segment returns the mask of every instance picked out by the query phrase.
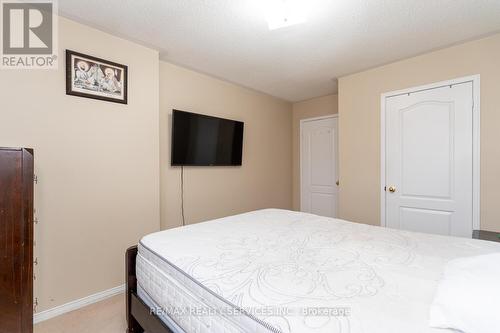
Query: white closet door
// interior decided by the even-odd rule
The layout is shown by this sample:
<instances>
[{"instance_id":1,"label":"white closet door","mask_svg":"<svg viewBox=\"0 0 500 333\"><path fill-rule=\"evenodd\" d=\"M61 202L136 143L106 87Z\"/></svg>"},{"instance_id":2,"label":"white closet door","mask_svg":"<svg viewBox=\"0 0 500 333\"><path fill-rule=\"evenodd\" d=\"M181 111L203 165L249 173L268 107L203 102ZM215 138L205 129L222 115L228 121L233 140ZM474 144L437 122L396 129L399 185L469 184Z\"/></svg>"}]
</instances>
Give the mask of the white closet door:
<instances>
[{"instance_id":1,"label":"white closet door","mask_svg":"<svg viewBox=\"0 0 500 333\"><path fill-rule=\"evenodd\" d=\"M458 236L471 237L473 220L473 99L472 82L449 86L386 98L386 225L390 227L422 232Z\"/></svg>"},{"instance_id":2,"label":"white closet door","mask_svg":"<svg viewBox=\"0 0 500 333\"><path fill-rule=\"evenodd\" d=\"M338 191L336 183L338 175L337 168L338 135L337 131L338 127L337 117L324 119L305 121L301 123L301 211L329 217L337 217L337 211Z\"/></svg>"}]
</instances>

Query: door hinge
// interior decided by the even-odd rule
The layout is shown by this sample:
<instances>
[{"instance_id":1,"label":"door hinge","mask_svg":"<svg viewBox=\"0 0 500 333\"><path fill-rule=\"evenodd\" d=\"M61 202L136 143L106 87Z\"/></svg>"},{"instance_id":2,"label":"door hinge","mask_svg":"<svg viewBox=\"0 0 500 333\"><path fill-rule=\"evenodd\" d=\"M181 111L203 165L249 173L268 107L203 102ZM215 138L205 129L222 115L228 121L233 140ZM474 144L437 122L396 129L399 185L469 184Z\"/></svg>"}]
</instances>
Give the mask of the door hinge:
<instances>
[{"instance_id":1,"label":"door hinge","mask_svg":"<svg viewBox=\"0 0 500 333\"><path fill-rule=\"evenodd\" d=\"M35 184L38 184L38 176L35 174L33 179Z\"/></svg>"}]
</instances>

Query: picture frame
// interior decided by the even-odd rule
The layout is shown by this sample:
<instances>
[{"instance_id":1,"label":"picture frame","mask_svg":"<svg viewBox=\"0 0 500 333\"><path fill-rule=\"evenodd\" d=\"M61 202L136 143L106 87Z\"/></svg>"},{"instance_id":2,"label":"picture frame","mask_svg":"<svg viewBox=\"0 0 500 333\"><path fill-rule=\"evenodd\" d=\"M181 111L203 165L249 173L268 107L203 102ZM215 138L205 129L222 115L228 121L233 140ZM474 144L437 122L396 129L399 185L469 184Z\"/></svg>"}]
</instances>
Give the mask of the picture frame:
<instances>
[{"instance_id":1,"label":"picture frame","mask_svg":"<svg viewBox=\"0 0 500 333\"><path fill-rule=\"evenodd\" d=\"M81 97L123 104L128 104L128 66L74 51L70 50L66 50L66 94Z\"/></svg>"}]
</instances>

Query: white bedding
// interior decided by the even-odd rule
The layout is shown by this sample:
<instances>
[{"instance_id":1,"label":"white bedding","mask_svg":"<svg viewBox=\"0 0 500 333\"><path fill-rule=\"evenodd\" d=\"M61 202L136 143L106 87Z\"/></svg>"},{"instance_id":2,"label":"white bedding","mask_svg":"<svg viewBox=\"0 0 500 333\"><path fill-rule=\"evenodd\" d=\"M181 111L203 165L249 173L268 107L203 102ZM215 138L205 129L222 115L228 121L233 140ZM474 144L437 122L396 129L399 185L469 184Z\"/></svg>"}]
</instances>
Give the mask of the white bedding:
<instances>
[{"instance_id":1,"label":"white bedding","mask_svg":"<svg viewBox=\"0 0 500 333\"><path fill-rule=\"evenodd\" d=\"M445 264L451 259L496 252L500 252L500 244L476 240L415 233L354 223L302 213L273 209L267 209L151 234L141 239L137 264L137 279L142 290L157 305L170 311L172 307L211 308L224 309L222 314L187 316L181 313L170 313L170 317L187 332L254 332L369 333L427 333L450 332L446 330L432 329L428 326L429 308ZM319 308L331 312L340 311L344 315L330 316L314 315ZM227 309L243 308L247 311L242 315L231 315ZM309 311L308 316L301 313L305 309Z\"/></svg>"}]
</instances>

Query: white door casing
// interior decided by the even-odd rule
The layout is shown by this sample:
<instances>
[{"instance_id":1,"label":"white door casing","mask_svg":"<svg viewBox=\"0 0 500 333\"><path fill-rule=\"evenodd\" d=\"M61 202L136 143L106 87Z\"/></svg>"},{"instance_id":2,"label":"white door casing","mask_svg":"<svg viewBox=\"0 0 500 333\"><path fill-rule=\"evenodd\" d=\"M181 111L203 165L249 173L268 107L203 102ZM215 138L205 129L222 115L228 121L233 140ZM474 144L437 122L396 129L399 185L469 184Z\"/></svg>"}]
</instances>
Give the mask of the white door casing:
<instances>
[{"instance_id":1,"label":"white door casing","mask_svg":"<svg viewBox=\"0 0 500 333\"><path fill-rule=\"evenodd\" d=\"M387 186L387 191L382 191L382 225L390 227L423 232L466 237L471 237L473 229L478 228L479 220L479 116L478 101L479 77L471 77L395 93L383 95L383 113L382 186Z\"/></svg>"},{"instance_id":2,"label":"white door casing","mask_svg":"<svg viewBox=\"0 0 500 333\"><path fill-rule=\"evenodd\" d=\"M300 120L300 150L301 202L301 211L315 214L323 216L337 217L338 193L337 183L338 177L338 119L336 115L332 116Z\"/></svg>"}]
</instances>

